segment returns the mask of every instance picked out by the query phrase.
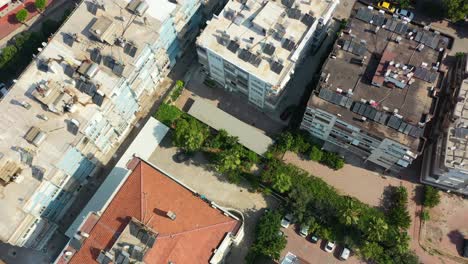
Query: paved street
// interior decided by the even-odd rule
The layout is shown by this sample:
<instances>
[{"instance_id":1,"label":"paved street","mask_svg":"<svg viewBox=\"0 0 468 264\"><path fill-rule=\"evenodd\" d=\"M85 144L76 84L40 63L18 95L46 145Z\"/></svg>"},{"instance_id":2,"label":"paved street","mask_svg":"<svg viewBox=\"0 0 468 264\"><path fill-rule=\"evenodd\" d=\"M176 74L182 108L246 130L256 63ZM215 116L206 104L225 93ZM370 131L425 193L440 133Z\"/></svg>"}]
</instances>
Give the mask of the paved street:
<instances>
[{"instance_id":1,"label":"paved street","mask_svg":"<svg viewBox=\"0 0 468 264\"><path fill-rule=\"evenodd\" d=\"M171 135L168 134L150 158L149 161L178 179L209 199L224 207L233 208L239 210L244 214L245 220L245 236L243 241L239 247L233 248L227 260L227 263L243 263L249 247L253 241L254 235L254 230L256 223L263 212L263 208L269 207L274 209L279 203L273 198L264 196L260 193L252 193L245 187L229 183L224 176L216 173L207 168L207 162L203 154L198 153L192 158L185 162L181 163L175 162L174 157L177 152L177 148L172 146Z\"/></svg>"}]
</instances>

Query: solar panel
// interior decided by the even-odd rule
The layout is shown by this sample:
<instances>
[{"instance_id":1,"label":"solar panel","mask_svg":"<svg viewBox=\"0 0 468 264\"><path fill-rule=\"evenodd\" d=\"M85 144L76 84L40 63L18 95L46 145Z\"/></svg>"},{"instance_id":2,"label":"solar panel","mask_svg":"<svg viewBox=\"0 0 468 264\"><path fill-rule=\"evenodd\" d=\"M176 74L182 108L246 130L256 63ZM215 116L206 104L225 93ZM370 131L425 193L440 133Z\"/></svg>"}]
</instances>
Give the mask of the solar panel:
<instances>
[{"instance_id":1,"label":"solar panel","mask_svg":"<svg viewBox=\"0 0 468 264\"><path fill-rule=\"evenodd\" d=\"M377 122L380 118L382 114L380 111L376 111L376 115L374 116L373 121L376 121Z\"/></svg>"},{"instance_id":2,"label":"solar panel","mask_svg":"<svg viewBox=\"0 0 468 264\"><path fill-rule=\"evenodd\" d=\"M414 77L425 81L431 83L435 82L435 81L437 78L437 72L429 71L431 70L421 67L417 67L414 73Z\"/></svg>"},{"instance_id":3,"label":"solar panel","mask_svg":"<svg viewBox=\"0 0 468 264\"><path fill-rule=\"evenodd\" d=\"M421 37L422 39L423 32L419 31L418 30L414 39L415 41L420 42L421 42Z\"/></svg>"},{"instance_id":4,"label":"solar panel","mask_svg":"<svg viewBox=\"0 0 468 264\"><path fill-rule=\"evenodd\" d=\"M102 56L100 50L97 48L96 48L91 51L91 55L90 57L92 61L98 64L100 64L102 60Z\"/></svg>"},{"instance_id":5,"label":"solar panel","mask_svg":"<svg viewBox=\"0 0 468 264\"><path fill-rule=\"evenodd\" d=\"M406 122L402 122L399 128L398 129L399 132L403 133L403 132L406 128L408 124Z\"/></svg>"},{"instance_id":6,"label":"solar panel","mask_svg":"<svg viewBox=\"0 0 468 264\"><path fill-rule=\"evenodd\" d=\"M268 43L267 43L265 44L264 44L263 48L263 52L266 54L271 56L271 54L272 56L276 48L272 45Z\"/></svg>"},{"instance_id":7,"label":"solar panel","mask_svg":"<svg viewBox=\"0 0 468 264\"><path fill-rule=\"evenodd\" d=\"M363 116L368 117L369 117L370 113L372 109L372 107L368 105L367 105L364 111Z\"/></svg>"},{"instance_id":8,"label":"solar panel","mask_svg":"<svg viewBox=\"0 0 468 264\"><path fill-rule=\"evenodd\" d=\"M228 50L234 53L236 53L240 46L236 41L230 41L230 42L227 47Z\"/></svg>"},{"instance_id":9,"label":"solar panel","mask_svg":"<svg viewBox=\"0 0 468 264\"><path fill-rule=\"evenodd\" d=\"M356 102L353 104L353 106L351 110L352 112L357 113L359 109L360 105L360 103Z\"/></svg>"},{"instance_id":10,"label":"solar panel","mask_svg":"<svg viewBox=\"0 0 468 264\"><path fill-rule=\"evenodd\" d=\"M387 126L388 126L394 129L398 130L399 127L402 121L401 119L393 115L393 117L392 115L388 121Z\"/></svg>"},{"instance_id":11,"label":"solar panel","mask_svg":"<svg viewBox=\"0 0 468 264\"><path fill-rule=\"evenodd\" d=\"M246 62L250 60L250 58L253 54L249 51L245 49L242 49L239 54L238 57L244 61L246 61Z\"/></svg>"},{"instance_id":12,"label":"solar panel","mask_svg":"<svg viewBox=\"0 0 468 264\"><path fill-rule=\"evenodd\" d=\"M256 56L252 54L250 57L249 62L250 63L256 67L258 67L261 62L261 57Z\"/></svg>"},{"instance_id":13,"label":"solar panel","mask_svg":"<svg viewBox=\"0 0 468 264\"><path fill-rule=\"evenodd\" d=\"M377 121L381 124L385 124L388 118L388 114L386 113L381 113L381 116L379 120Z\"/></svg>"},{"instance_id":14,"label":"solar panel","mask_svg":"<svg viewBox=\"0 0 468 264\"><path fill-rule=\"evenodd\" d=\"M408 25L406 23L400 22L396 25L394 32L401 35L406 33L408 29Z\"/></svg>"},{"instance_id":15,"label":"solar panel","mask_svg":"<svg viewBox=\"0 0 468 264\"><path fill-rule=\"evenodd\" d=\"M374 15L373 14L372 21L373 19L373 24L377 26L381 26L384 25L385 21L385 16L383 14L379 13L378 13Z\"/></svg>"},{"instance_id":16,"label":"solar panel","mask_svg":"<svg viewBox=\"0 0 468 264\"><path fill-rule=\"evenodd\" d=\"M122 76L122 74L124 70L125 66L119 63L115 63L112 69L112 70L116 75L121 76Z\"/></svg>"},{"instance_id":17,"label":"solar panel","mask_svg":"<svg viewBox=\"0 0 468 264\"><path fill-rule=\"evenodd\" d=\"M306 14L302 17L301 22L303 23L307 26L309 27L314 23L315 19L316 18L312 17L310 14Z\"/></svg>"},{"instance_id":18,"label":"solar panel","mask_svg":"<svg viewBox=\"0 0 468 264\"><path fill-rule=\"evenodd\" d=\"M152 248L156 241L156 236L152 235L151 235L148 240L146 244L148 246L146 247Z\"/></svg>"},{"instance_id":19,"label":"solar panel","mask_svg":"<svg viewBox=\"0 0 468 264\"><path fill-rule=\"evenodd\" d=\"M413 127L409 133L409 135L413 137L418 138L422 135L422 129L417 127L415 127L413 126Z\"/></svg>"},{"instance_id":20,"label":"solar panel","mask_svg":"<svg viewBox=\"0 0 468 264\"><path fill-rule=\"evenodd\" d=\"M385 28L390 31L395 31L395 29L398 23L398 20L396 18L392 17L391 19L388 19L385 25Z\"/></svg>"},{"instance_id":21,"label":"solar panel","mask_svg":"<svg viewBox=\"0 0 468 264\"><path fill-rule=\"evenodd\" d=\"M287 13L288 17L292 18L293 19L299 19L301 16L301 10L297 8L291 8L287 10Z\"/></svg>"},{"instance_id":22,"label":"solar panel","mask_svg":"<svg viewBox=\"0 0 468 264\"><path fill-rule=\"evenodd\" d=\"M373 15L371 10L370 10L366 7L363 7L359 8L357 13L356 16L357 19L364 21L368 23L372 20Z\"/></svg>"},{"instance_id":23,"label":"solar panel","mask_svg":"<svg viewBox=\"0 0 468 264\"><path fill-rule=\"evenodd\" d=\"M280 63L275 61L275 63L274 61L271 65L271 70L277 74L280 74L282 70L285 67Z\"/></svg>"},{"instance_id":24,"label":"solar panel","mask_svg":"<svg viewBox=\"0 0 468 264\"><path fill-rule=\"evenodd\" d=\"M296 0L282 0L281 3L285 6L289 8L291 8L293 5L295 1Z\"/></svg>"},{"instance_id":25,"label":"solar panel","mask_svg":"<svg viewBox=\"0 0 468 264\"><path fill-rule=\"evenodd\" d=\"M76 88L82 92L91 96L92 96L96 93L97 87L92 83L91 83L78 79L76 82Z\"/></svg>"},{"instance_id":26,"label":"solar panel","mask_svg":"<svg viewBox=\"0 0 468 264\"><path fill-rule=\"evenodd\" d=\"M95 93L92 98L93 103L97 105L97 106L101 106L104 100L104 96L98 93Z\"/></svg>"},{"instance_id":27,"label":"solar panel","mask_svg":"<svg viewBox=\"0 0 468 264\"><path fill-rule=\"evenodd\" d=\"M126 43L126 45L124 47L124 53L128 54L129 56L134 57L136 54L138 48L132 43Z\"/></svg>"},{"instance_id":28,"label":"solar panel","mask_svg":"<svg viewBox=\"0 0 468 264\"><path fill-rule=\"evenodd\" d=\"M290 51L292 51L294 48L296 44L295 43L295 42L289 39L285 39L282 44L282 47Z\"/></svg>"},{"instance_id":29,"label":"solar panel","mask_svg":"<svg viewBox=\"0 0 468 264\"><path fill-rule=\"evenodd\" d=\"M366 105L365 104L361 104L361 105L358 111L358 114L362 116L364 114L366 107Z\"/></svg>"}]
</instances>

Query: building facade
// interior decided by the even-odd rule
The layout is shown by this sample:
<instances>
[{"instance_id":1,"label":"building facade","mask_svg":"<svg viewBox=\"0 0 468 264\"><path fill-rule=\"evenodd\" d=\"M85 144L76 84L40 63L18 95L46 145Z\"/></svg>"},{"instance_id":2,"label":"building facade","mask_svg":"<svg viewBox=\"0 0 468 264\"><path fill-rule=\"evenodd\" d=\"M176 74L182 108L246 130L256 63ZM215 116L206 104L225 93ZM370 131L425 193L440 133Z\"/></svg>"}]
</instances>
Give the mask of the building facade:
<instances>
[{"instance_id":1,"label":"building facade","mask_svg":"<svg viewBox=\"0 0 468 264\"><path fill-rule=\"evenodd\" d=\"M141 116L141 112L152 104L154 94L160 84L190 41L193 41L198 31L200 0L186 0L175 3L168 1L122 0L86 1L81 3L49 42L43 44L33 61L17 80L6 97L0 103L0 108L6 116L0 123L0 166L3 196L0 200L5 216L0 222L0 240L14 245L42 249L83 186L92 181L101 166L108 163L113 157L115 151Z\"/></svg>"},{"instance_id":2,"label":"building facade","mask_svg":"<svg viewBox=\"0 0 468 264\"><path fill-rule=\"evenodd\" d=\"M468 162L466 161L468 157L468 116L465 112L468 100L468 64L466 54L463 58L459 58L455 66L452 70L451 80L447 82L453 92L451 99L447 103L448 110L449 114L444 113L440 119L440 128L435 130L435 132L442 131L436 134L434 139L425 151L421 173L421 181L445 190L462 194L468 195Z\"/></svg>"},{"instance_id":3,"label":"building facade","mask_svg":"<svg viewBox=\"0 0 468 264\"><path fill-rule=\"evenodd\" d=\"M238 92L245 95L250 103L264 110L275 110L287 90L288 84L294 73L295 69L306 55L319 44L324 37L333 12L339 1L312 0L307 2L290 0L257 2L253 0L242 1L236 0L228 2L219 16L215 16L211 19L201 35L197 40L197 52L200 63L211 79L229 92Z\"/></svg>"}]
</instances>

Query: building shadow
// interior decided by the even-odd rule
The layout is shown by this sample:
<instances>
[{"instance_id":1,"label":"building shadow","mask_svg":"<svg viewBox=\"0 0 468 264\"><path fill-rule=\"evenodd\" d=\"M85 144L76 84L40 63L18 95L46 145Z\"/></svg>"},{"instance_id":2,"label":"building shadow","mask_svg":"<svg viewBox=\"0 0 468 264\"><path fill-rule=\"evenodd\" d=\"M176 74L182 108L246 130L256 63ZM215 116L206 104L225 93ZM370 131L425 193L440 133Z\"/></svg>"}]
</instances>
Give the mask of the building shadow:
<instances>
[{"instance_id":1,"label":"building shadow","mask_svg":"<svg viewBox=\"0 0 468 264\"><path fill-rule=\"evenodd\" d=\"M464 235L458 230L452 230L447 235L451 243L453 243L459 255L463 255L463 247Z\"/></svg>"}]
</instances>

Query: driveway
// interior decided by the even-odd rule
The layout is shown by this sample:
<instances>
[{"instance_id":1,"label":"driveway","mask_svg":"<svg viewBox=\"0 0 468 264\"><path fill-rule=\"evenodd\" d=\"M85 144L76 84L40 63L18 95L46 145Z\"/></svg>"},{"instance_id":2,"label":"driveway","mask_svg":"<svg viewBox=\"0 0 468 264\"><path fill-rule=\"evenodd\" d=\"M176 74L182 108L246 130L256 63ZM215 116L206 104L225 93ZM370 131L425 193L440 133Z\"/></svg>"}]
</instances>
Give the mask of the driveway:
<instances>
[{"instance_id":1,"label":"driveway","mask_svg":"<svg viewBox=\"0 0 468 264\"><path fill-rule=\"evenodd\" d=\"M207 168L208 163L203 154L198 153L189 160L181 163L177 163L174 158L177 152L177 148L172 145L171 138L171 132L169 132L150 158L149 162L164 170L173 176L209 199L224 207L237 209L243 213L245 218L245 223L244 230L245 234L244 239L240 246L232 249L230 254L227 259L227 263L243 263L249 247L253 241L254 237L254 231L256 224L266 207L272 208L278 206L278 202L274 199L270 197L266 197L260 193L252 193L245 187L229 183L224 176L214 172Z\"/></svg>"}]
</instances>

